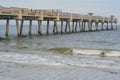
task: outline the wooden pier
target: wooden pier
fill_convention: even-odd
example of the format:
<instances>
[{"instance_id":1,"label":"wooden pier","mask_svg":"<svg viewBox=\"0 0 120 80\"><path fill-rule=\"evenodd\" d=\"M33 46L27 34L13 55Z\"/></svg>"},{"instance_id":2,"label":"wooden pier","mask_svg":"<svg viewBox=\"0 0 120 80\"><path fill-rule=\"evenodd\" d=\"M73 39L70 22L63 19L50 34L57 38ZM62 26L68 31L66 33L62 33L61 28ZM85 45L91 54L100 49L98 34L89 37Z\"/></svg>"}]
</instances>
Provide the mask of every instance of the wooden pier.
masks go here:
<instances>
[{"instance_id":1,"label":"wooden pier","mask_svg":"<svg viewBox=\"0 0 120 80\"><path fill-rule=\"evenodd\" d=\"M54 21L53 32L53 33L57 33L76 32L80 31L79 32L87 31L85 29L85 27L88 27L89 32L90 31L94 30L93 29L94 24L93 26L94 23L97 31L99 26L101 29L102 30L106 29L107 30L111 29L112 30L117 28L117 18L113 17L115 16L106 17L98 16L94 16L93 13L88 13L87 15L71 13L63 12L60 10L55 10L51 9L51 10L33 9L35 10L31 9L24 8L10 7L4 7L0 6L0 20L6 20L6 30L5 35L8 36L9 30L9 22L10 20L14 20L16 21L16 25L17 35L20 36L22 35L24 21L27 20L29 21L29 34L32 34L32 21L35 20L38 22L38 34L42 34L42 21L46 21L47 22L46 29L46 34L49 34L49 29L50 21ZM58 22L59 22L62 24L59 26L61 30L57 30L59 29L58 26ZM65 23L66 25L64 26L63 24ZM64 28L65 26L65 30L63 30ZM20 25L19 23L20 21ZM100 23L100 27L99 25Z\"/></svg>"}]
</instances>

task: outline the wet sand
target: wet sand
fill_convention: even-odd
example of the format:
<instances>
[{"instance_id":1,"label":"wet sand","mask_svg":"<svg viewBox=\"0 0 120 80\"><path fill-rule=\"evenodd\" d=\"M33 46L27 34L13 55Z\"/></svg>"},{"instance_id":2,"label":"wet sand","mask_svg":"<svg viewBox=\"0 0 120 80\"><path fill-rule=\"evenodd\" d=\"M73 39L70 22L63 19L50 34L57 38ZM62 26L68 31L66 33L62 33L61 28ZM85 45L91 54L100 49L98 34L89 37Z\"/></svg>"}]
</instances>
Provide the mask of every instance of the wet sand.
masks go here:
<instances>
[{"instance_id":1,"label":"wet sand","mask_svg":"<svg viewBox=\"0 0 120 80\"><path fill-rule=\"evenodd\" d=\"M0 79L3 80L120 80L120 71L113 72L112 70L110 71L111 70L98 69L83 67L72 66L60 65L62 66L58 65L53 65L37 64L27 64L19 63L4 61L0 61Z\"/></svg>"}]
</instances>

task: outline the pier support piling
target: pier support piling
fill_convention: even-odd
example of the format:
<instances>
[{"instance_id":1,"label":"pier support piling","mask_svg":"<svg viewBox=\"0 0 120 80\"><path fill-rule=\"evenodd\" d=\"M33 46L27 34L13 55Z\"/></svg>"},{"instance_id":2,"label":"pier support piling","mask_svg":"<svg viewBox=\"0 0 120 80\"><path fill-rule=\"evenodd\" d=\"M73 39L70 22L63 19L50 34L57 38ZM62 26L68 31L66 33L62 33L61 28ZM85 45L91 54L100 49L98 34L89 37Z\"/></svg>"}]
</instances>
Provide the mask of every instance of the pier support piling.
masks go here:
<instances>
[{"instance_id":1,"label":"pier support piling","mask_svg":"<svg viewBox=\"0 0 120 80\"><path fill-rule=\"evenodd\" d=\"M101 30L103 30L104 24L104 22L102 22L101 25Z\"/></svg>"},{"instance_id":2,"label":"pier support piling","mask_svg":"<svg viewBox=\"0 0 120 80\"><path fill-rule=\"evenodd\" d=\"M63 21L61 21L61 33L63 33Z\"/></svg>"},{"instance_id":3,"label":"pier support piling","mask_svg":"<svg viewBox=\"0 0 120 80\"><path fill-rule=\"evenodd\" d=\"M42 20L38 20L38 34L42 34L42 28L41 30Z\"/></svg>"},{"instance_id":4,"label":"pier support piling","mask_svg":"<svg viewBox=\"0 0 120 80\"><path fill-rule=\"evenodd\" d=\"M70 21L68 21L69 32L71 32L71 30Z\"/></svg>"},{"instance_id":5,"label":"pier support piling","mask_svg":"<svg viewBox=\"0 0 120 80\"><path fill-rule=\"evenodd\" d=\"M20 31L20 35L22 35L23 27L24 20L21 20Z\"/></svg>"},{"instance_id":6,"label":"pier support piling","mask_svg":"<svg viewBox=\"0 0 120 80\"><path fill-rule=\"evenodd\" d=\"M32 29L32 20L30 20L29 27L29 35L31 35Z\"/></svg>"},{"instance_id":7,"label":"pier support piling","mask_svg":"<svg viewBox=\"0 0 120 80\"><path fill-rule=\"evenodd\" d=\"M54 24L53 31L54 33L58 33L58 28L57 21L55 19Z\"/></svg>"},{"instance_id":8,"label":"pier support piling","mask_svg":"<svg viewBox=\"0 0 120 80\"><path fill-rule=\"evenodd\" d=\"M109 23L107 21L106 26L106 30L108 30L108 25Z\"/></svg>"},{"instance_id":9,"label":"pier support piling","mask_svg":"<svg viewBox=\"0 0 120 80\"><path fill-rule=\"evenodd\" d=\"M19 24L19 20L16 20L16 23L17 35L20 36L20 32L19 27L20 29Z\"/></svg>"},{"instance_id":10,"label":"pier support piling","mask_svg":"<svg viewBox=\"0 0 120 80\"><path fill-rule=\"evenodd\" d=\"M98 31L98 22L95 23L96 27L96 31Z\"/></svg>"},{"instance_id":11,"label":"pier support piling","mask_svg":"<svg viewBox=\"0 0 120 80\"><path fill-rule=\"evenodd\" d=\"M115 28L117 31L117 23L115 23Z\"/></svg>"},{"instance_id":12,"label":"pier support piling","mask_svg":"<svg viewBox=\"0 0 120 80\"><path fill-rule=\"evenodd\" d=\"M90 21L89 20L88 25L89 31L92 31L92 22Z\"/></svg>"},{"instance_id":13,"label":"pier support piling","mask_svg":"<svg viewBox=\"0 0 120 80\"><path fill-rule=\"evenodd\" d=\"M74 32L74 20L72 23L72 32Z\"/></svg>"},{"instance_id":14,"label":"pier support piling","mask_svg":"<svg viewBox=\"0 0 120 80\"><path fill-rule=\"evenodd\" d=\"M56 19L55 21L55 25L56 33L58 33L58 27Z\"/></svg>"},{"instance_id":15,"label":"pier support piling","mask_svg":"<svg viewBox=\"0 0 120 80\"><path fill-rule=\"evenodd\" d=\"M77 28L78 24L77 26L78 22L76 20L75 31L76 32L77 32Z\"/></svg>"},{"instance_id":16,"label":"pier support piling","mask_svg":"<svg viewBox=\"0 0 120 80\"><path fill-rule=\"evenodd\" d=\"M83 28L83 32L84 30L85 32L86 22L84 22Z\"/></svg>"},{"instance_id":17,"label":"pier support piling","mask_svg":"<svg viewBox=\"0 0 120 80\"><path fill-rule=\"evenodd\" d=\"M113 22L111 22L111 30L113 30Z\"/></svg>"},{"instance_id":18,"label":"pier support piling","mask_svg":"<svg viewBox=\"0 0 120 80\"><path fill-rule=\"evenodd\" d=\"M91 22L90 24L91 28L90 26L91 30L92 31L93 22Z\"/></svg>"},{"instance_id":19,"label":"pier support piling","mask_svg":"<svg viewBox=\"0 0 120 80\"><path fill-rule=\"evenodd\" d=\"M46 34L49 34L49 20L47 20L47 25Z\"/></svg>"},{"instance_id":20,"label":"pier support piling","mask_svg":"<svg viewBox=\"0 0 120 80\"><path fill-rule=\"evenodd\" d=\"M55 33L58 33L58 27L56 19L54 22Z\"/></svg>"},{"instance_id":21,"label":"pier support piling","mask_svg":"<svg viewBox=\"0 0 120 80\"><path fill-rule=\"evenodd\" d=\"M66 21L65 32L67 32L68 21Z\"/></svg>"},{"instance_id":22,"label":"pier support piling","mask_svg":"<svg viewBox=\"0 0 120 80\"><path fill-rule=\"evenodd\" d=\"M54 20L53 32L54 34L55 32L55 22Z\"/></svg>"},{"instance_id":23,"label":"pier support piling","mask_svg":"<svg viewBox=\"0 0 120 80\"><path fill-rule=\"evenodd\" d=\"M80 28L81 33L83 30L84 22L82 20L82 26L81 24Z\"/></svg>"},{"instance_id":24,"label":"pier support piling","mask_svg":"<svg viewBox=\"0 0 120 80\"><path fill-rule=\"evenodd\" d=\"M81 23L79 20L79 30L80 32Z\"/></svg>"},{"instance_id":25,"label":"pier support piling","mask_svg":"<svg viewBox=\"0 0 120 80\"><path fill-rule=\"evenodd\" d=\"M9 30L9 19L7 19L6 22L6 36L8 36Z\"/></svg>"}]
</instances>

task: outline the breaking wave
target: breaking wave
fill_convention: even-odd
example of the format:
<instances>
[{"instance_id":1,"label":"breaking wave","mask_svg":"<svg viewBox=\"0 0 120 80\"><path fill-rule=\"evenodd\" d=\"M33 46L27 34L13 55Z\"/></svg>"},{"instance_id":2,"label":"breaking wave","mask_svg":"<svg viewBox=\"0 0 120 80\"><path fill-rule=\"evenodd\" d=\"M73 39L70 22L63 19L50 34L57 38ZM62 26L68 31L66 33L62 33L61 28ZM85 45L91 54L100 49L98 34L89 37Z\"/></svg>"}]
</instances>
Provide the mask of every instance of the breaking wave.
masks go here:
<instances>
[{"instance_id":1,"label":"breaking wave","mask_svg":"<svg viewBox=\"0 0 120 80\"><path fill-rule=\"evenodd\" d=\"M101 59L97 58L99 59L93 58L83 58L72 56L66 56L68 55L64 56L63 55L59 56L61 55L56 55L54 54L51 56L42 55L32 54L14 53L12 52L0 52L0 60L7 61L15 62L19 63L23 63L27 64L25 63L32 64L42 64L49 65L64 66L71 66L86 67L91 67L100 68L115 69L120 70L120 62L118 61L105 59ZM78 52L80 51L76 51L76 53Z\"/></svg>"},{"instance_id":2,"label":"breaking wave","mask_svg":"<svg viewBox=\"0 0 120 80\"><path fill-rule=\"evenodd\" d=\"M75 55L93 55L106 56L116 57L120 57L120 51L118 50L99 50L85 49L81 49L73 48L72 50L72 54Z\"/></svg>"}]
</instances>

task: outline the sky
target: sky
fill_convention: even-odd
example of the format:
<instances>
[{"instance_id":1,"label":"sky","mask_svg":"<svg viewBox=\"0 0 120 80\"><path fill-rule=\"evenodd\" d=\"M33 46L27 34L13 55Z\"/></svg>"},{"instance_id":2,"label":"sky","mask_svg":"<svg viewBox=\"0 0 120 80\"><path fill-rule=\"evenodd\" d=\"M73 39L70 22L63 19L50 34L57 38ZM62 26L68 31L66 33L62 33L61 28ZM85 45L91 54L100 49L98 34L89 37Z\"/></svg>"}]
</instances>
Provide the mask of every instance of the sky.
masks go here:
<instances>
[{"instance_id":1,"label":"sky","mask_svg":"<svg viewBox=\"0 0 120 80\"><path fill-rule=\"evenodd\" d=\"M118 17L118 22L119 20L118 24L120 24L120 15L119 17L120 13L120 0L0 0L0 4L1 6L10 7L18 7L37 9L62 9L62 11L67 12L75 13L86 14L90 12L94 13L94 15L99 16L104 16L109 17L110 15L114 15L117 19Z\"/></svg>"}]
</instances>

